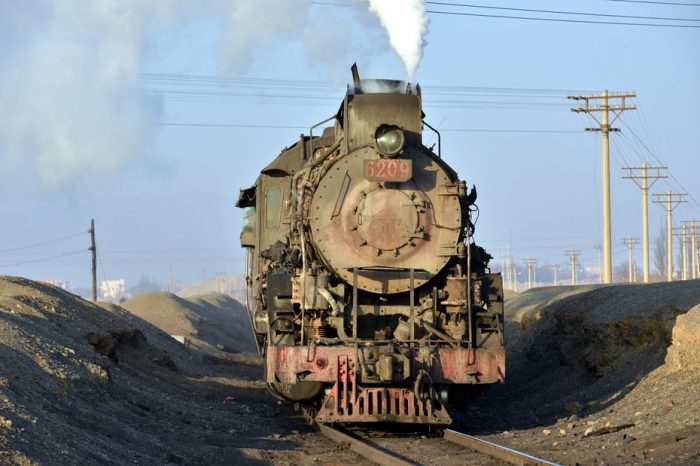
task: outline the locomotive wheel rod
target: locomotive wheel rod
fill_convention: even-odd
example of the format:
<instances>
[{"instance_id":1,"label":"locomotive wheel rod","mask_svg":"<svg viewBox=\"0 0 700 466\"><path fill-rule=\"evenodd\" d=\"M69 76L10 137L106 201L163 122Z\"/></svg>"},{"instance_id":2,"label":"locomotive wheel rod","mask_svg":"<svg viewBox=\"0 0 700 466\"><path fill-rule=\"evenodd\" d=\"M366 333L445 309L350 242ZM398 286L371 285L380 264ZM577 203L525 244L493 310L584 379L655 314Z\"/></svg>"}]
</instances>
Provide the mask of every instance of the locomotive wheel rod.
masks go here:
<instances>
[{"instance_id":1,"label":"locomotive wheel rod","mask_svg":"<svg viewBox=\"0 0 700 466\"><path fill-rule=\"evenodd\" d=\"M317 424L320 432L325 436L338 443L342 443L349 444L349 448L368 460L383 466L408 466L414 464L400 458L377 447L358 437L353 435L342 429L336 427L332 427L322 424Z\"/></svg>"},{"instance_id":2,"label":"locomotive wheel rod","mask_svg":"<svg viewBox=\"0 0 700 466\"><path fill-rule=\"evenodd\" d=\"M502 460L510 464L521 466L561 466L556 463L545 460L513 449L449 429L445 429L443 437L446 440L479 452L492 457Z\"/></svg>"}]
</instances>

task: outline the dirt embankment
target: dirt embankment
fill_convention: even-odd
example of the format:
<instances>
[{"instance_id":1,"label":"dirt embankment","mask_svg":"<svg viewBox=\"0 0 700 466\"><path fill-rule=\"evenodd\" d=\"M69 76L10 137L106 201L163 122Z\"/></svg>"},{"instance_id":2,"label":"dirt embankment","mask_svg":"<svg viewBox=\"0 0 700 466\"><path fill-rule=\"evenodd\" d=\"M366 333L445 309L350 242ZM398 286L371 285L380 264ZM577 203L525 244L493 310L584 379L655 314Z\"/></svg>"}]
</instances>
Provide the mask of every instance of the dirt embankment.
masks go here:
<instances>
[{"instance_id":1,"label":"dirt embankment","mask_svg":"<svg viewBox=\"0 0 700 466\"><path fill-rule=\"evenodd\" d=\"M608 464L640 463L653 464L667 460L674 464L697 464L700 460L700 380L699 359L700 280L642 285L620 285L585 287L565 287L534 289L521 294L507 303L507 383L492 390L481 404L468 410L465 424L526 449L539 449L542 455L569 464L594 464L602 461Z\"/></svg>"},{"instance_id":2,"label":"dirt embankment","mask_svg":"<svg viewBox=\"0 0 700 466\"><path fill-rule=\"evenodd\" d=\"M16 277L0 277L0 464L41 465L130 464L158 465L167 464L307 464L334 459L334 452L325 450L309 427L294 418L289 407L278 406L268 394L260 380L262 373L257 356L241 353L217 360L193 347L187 348L150 323L117 306L98 306L55 287ZM353 461L357 457L335 452L341 460Z\"/></svg>"},{"instance_id":3,"label":"dirt embankment","mask_svg":"<svg viewBox=\"0 0 700 466\"><path fill-rule=\"evenodd\" d=\"M196 347L214 354L222 350L228 352L255 352L255 345L251 335L250 326L244 307L236 300L226 295L214 293L184 298L165 292L156 292L139 295L124 302L120 305L135 315L171 335L186 339Z\"/></svg>"},{"instance_id":4,"label":"dirt embankment","mask_svg":"<svg viewBox=\"0 0 700 466\"><path fill-rule=\"evenodd\" d=\"M682 371L700 371L700 304L694 307L687 313L678 317L672 333L672 339L673 343L668 351L665 364L669 371L675 372Z\"/></svg>"},{"instance_id":5,"label":"dirt embankment","mask_svg":"<svg viewBox=\"0 0 700 466\"><path fill-rule=\"evenodd\" d=\"M116 305L100 307L54 287L15 277L0 277L0 464L280 464L357 463L357 457L340 447L330 447L284 406L278 406L265 392L257 357L241 353L216 361L197 347L181 345L154 324L171 325L205 337L201 319L216 320L207 306L224 307L219 296L182 302L165 295L158 298L178 305L179 313L134 314ZM531 290L507 302L507 384L493 388L485 399L456 414L456 427L564 464L700 464L700 347L700 280L665 284ZM426 442L425 458L439 454Z\"/></svg>"}]
</instances>

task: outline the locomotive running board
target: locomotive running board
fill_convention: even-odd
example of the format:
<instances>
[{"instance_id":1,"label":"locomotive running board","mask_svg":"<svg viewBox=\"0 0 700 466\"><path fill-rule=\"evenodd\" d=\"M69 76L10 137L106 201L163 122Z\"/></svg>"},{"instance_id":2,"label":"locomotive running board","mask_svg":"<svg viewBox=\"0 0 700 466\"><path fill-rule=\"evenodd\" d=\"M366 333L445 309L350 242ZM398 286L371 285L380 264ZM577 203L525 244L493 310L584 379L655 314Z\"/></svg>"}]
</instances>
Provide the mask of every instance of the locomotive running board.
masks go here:
<instances>
[{"instance_id":1,"label":"locomotive running board","mask_svg":"<svg viewBox=\"0 0 700 466\"><path fill-rule=\"evenodd\" d=\"M412 390L394 387L383 387L371 388L359 386L356 382L357 378L355 363L346 356L338 356L338 369L336 382L324 399L315 418L318 423L335 423L380 422L434 424L446 425L451 424L452 420L443 406L437 401L428 399L424 400L419 399Z\"/></svg>"}]
</instances>

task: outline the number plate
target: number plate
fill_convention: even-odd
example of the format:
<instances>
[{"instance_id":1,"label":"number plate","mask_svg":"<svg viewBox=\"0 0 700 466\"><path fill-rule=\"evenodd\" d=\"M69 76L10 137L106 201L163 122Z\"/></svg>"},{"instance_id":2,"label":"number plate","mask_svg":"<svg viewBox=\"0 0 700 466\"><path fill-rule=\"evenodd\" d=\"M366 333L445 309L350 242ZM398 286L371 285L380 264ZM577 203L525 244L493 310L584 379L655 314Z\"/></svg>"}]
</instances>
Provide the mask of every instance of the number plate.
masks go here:
<instances>
[{"instance_id":1,"label":"number plate","mask_svg":"<svg viewBox=\"0 0 700 466\"><path fill-rule=\"evenodd\" d=\"M405 182L412 178L412 160L400 159L375 159L364 161L364 176L368 181L391 182Z\"/></svg>"}]
</instances>

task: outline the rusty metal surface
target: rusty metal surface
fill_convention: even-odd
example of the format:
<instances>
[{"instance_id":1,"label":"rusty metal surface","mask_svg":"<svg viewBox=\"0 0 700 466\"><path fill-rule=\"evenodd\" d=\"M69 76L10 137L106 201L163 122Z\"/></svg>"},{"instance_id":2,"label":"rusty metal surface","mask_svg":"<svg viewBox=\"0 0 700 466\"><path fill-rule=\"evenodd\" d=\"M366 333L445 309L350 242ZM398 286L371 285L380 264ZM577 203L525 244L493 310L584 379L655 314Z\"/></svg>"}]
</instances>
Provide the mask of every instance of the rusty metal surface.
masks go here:
<instances>
[{"instance_id":1,"label":"rusty metal surface","mask_svg":"<svg viewBox=\"0 0 700 466\"><path fill-rule=\"evenodd\" d=\"M320 423L349 422L386 422L436 424L444 425L452 422L445 408L430 399L420 400L413 391L404 388L384 387L370 388L359 385L355 363L346 356L339 356L337 362L337 378L336 382L324 399L315 419Z\"/></svg>"},{"instance_id":2,"label":"rusty metal surface","mask_svg":"<svg viewBox=\"0 0 700 466\"><path fill-rule=\"evenodd\" d=\"M347 123L347 128L350 133L348 148L351 151L374 142L375 131L381 125L388 124L398 126L404 130L407 142L417 145L421 144L422 123L421 114L421 98L414 94L357 94L349 96Z\"/></svg>"},{"instance_id":3,"label":"rusty metal surface","mask_svg":"<svg viewBox=\"0 0 700 466\"><path fill-rule=\"evenodd\" d=\"M354 361L359 359L358 350L352 347L334 346L312 346L267 346L267 382L295 383L298 379L298 374L303 374L306 381L335 382L338 371L338 359L345 358ZM446 348L439 349L429 370L430 376L434 383L459 383L466 384L503 382L505 377L505 353L503 349L488 350L484 349ZM412 373L416 375L424 363L418 351L410 352L412 359ZM427 356L432 360L433 356Z\"/></svg>"},{"instance_id":4,"label":"rusty metal surface","mask_svg":"<svg viewBox=\"0 0 700 466\"><path fill-rule=\"evenodd\" d=\"M407 147L403 156L412 160L414 168L413 179L388 186L366 180L364 176L364 161L378 159L380 155L372 148L367 147L345 156L335 163L321 180L312 200L310 212L310 228L315 245L329 267L348 283L352 284L352 267L358 267L358 285L360 289L376 293L391 294L408 291L410 287L409 269L416 269L415 287L419 287L437 274L448 262L451 256L440 253L445 250L455 250L459 242L462 218L458 195L440 195L440 188L454 182L441 165L424 152Z\"/></svg>"},{"instance_id":5,"label":"rusty metal surface","mask_svg":"<svg viewBox=\"0 0 700 466\"><path fill-rule=\"evenodd\" d=\"M278 156L269 164L261 170L261 173L268 174L283 173L287 175L291 175L300 170L304 164L304 159L303 154L307 154L312 153L320 147L330 145L327 138L320 138L315 135L312 141L308 136L304 136L304 145L299 141L287 148L284 148Z\"/></svg>"},{"instance_id":6,"label":"rusty metal surface","mask_svg":"<svg viewBox=\"0 0 700 466\"><path fill-rule=\"evenodd\" d=\"M241 241L249 250L248 284L252 287L252 315L257 342L266 359L266 380L283 398L317 407L328 390L337 396L325 409L326 419L384 420L436 423L433 410L425 400L438 400L433 394L447 386L468 391L473 385L503 382L505 375L501 278L487 274L489 255L475 246L467 248L467 235L474 233L470 207L475 199L453 169L422 144L422 116L420 90L405 83L381 81L362 83L363 89L349 90L338 113L311 128L315 128L335 120L320 137L302 136L262 170L254 186L240 195L239 207L248 207L251 226ZM402 135L392 147L377 143L377 128L386 125L400 127ZM432 387L427 398L423 390L413 387L422 378ZM342 382L345 375L353 381Z\"/></svg>"},{"instance_id":7,"label":"rusty metal surface","mask_svg":"<svg viewBox=\"0 0 700 466\"><path fill-rule=\"evenodd\" d=\"M505 381L505 352L504 348L492 349L440 348L438 360L433 372L434 380L446 380L456 383L496 383Z\"/></svg>"}]
</instances>

